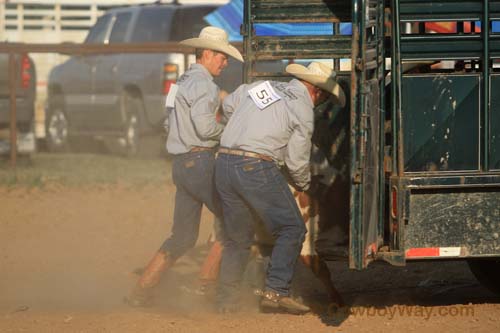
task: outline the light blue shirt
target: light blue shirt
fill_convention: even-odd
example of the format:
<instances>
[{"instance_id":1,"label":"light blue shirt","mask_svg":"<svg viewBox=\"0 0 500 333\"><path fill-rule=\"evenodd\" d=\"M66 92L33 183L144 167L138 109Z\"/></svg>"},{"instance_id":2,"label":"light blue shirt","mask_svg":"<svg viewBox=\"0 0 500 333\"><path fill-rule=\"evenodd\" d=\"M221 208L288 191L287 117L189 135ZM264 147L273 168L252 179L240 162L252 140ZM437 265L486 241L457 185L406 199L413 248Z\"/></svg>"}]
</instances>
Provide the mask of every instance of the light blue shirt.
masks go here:
<instances>
[{"instance_id":1,"label":"light blue shirt","mask_svg":"<svg viewBox=\"0 0 500 333\"><path fill-rule=\"evenodd\" d=\"M272 87L281 99L261 110L256 105L249 95L248 91L263 81L241 85L237 90L225 98L223 104L224 114L228 121L221 139L221 146L229 148L254 152L270 156L279 164L285 163L296 186L304 190L308 189L310 181L310 163L311 141L314 123L313 103L307 89L299 80L294 79L289 83L270 81Z\"/></svg>"},{"instance_id":2,"label":"light blue shirt","mask_svg":"<svg viewBox=\"0 0 500 333\"><path fill-rule=\"evenodd\" d=\"M176 83L179 87L175 99L175 104L174 108L167 108L168 115L166 121L166 127L168 127L168 135L166 143L166 148L169 153L174 154L180 154L189 152L194 146L212 148L218 145L224 126L216 122L216 112L220 105L219 92L219 88L213 81L213 77L203 65L199 64L193 64L188 71L183 74Z\"/></svg>"}]
</instances>

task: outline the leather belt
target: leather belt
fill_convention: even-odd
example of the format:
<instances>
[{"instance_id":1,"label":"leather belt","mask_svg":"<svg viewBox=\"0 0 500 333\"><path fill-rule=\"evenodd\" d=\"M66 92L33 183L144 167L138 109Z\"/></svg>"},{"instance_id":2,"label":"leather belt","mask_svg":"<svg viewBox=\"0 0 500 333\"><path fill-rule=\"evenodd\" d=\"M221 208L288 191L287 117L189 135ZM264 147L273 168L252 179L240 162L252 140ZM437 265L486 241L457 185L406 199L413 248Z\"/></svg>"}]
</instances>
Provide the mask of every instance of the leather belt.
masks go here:
<instances>
[{"instance_id":1,"label":"leather belt","mask_svg":"<svg viewBox=\"0 0 500 333\"><path fill-rule=\"evenodd\" d=\"M222 147L218 149L218 153L220 153L232 155L243 156L255 158L260 159L266 161L273 162L273 160L270 156L252 152L241 150L236 149L222 148Z\"/></svg>"},{"instance_id":2,"label":"leather belt","mask_svg":"<svg viewBox=\"0 0 500 333\"><path fill-rule=\"evenodd\" d=\"M210 151L214 150L214 147L206 147L196 146L192 148L191 148L190 152L197 152Z\"/></svg>"}]
</instances>

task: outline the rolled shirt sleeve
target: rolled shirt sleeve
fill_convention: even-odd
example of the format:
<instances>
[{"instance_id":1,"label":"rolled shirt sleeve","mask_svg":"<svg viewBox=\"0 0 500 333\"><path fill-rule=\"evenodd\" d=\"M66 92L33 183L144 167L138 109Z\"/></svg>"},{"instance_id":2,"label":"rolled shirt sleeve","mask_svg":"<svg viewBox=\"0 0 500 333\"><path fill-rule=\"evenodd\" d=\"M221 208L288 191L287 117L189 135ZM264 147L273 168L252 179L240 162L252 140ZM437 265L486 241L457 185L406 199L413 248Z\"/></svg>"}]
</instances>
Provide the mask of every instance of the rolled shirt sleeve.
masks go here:
<instances>
[{"instance_id":1,"label":"rolled shirt sleeve","mask_svg":"<svg viewBox=\"0 0 500 333\"><path fill-rule=\"evenodd\" d=\"M310 184L311 178L310 165L311 141L314 124L314 116L307 106L300 107L300 105L296 105L293 110L294 118L291 136L286 149L285 160L289 173L296 186L304 191L308 189Z\"/></svg>"},{"instance_id":2,"label":"rolled shirt sleeve","mask_svg":"<svg viewBox=\"0 0 500 333\"><path fill-rule=\"evenodd\" d=\"M224 129L224 125L220 123L217 123L216 119L215 110L219 109L220 102L218 93L218 89L211 89L202 83L198 83L193 86L194 92L194 96L191 108L191 118L197 133L200 138L204 140L219 140Z\"/></svg>"}]
</instances>

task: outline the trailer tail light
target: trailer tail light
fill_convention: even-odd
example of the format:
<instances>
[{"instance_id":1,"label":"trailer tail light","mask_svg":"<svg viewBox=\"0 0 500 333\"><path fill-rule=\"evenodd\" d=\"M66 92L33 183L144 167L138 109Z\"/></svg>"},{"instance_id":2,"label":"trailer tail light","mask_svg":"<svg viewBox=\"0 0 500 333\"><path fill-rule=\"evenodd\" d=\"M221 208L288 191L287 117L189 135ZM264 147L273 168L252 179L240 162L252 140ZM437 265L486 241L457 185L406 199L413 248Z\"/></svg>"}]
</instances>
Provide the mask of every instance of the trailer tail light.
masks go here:
<instances>
[{"instance_id":1,"label":"trailer tail light","mask_svg":"<svg viewBox=\"0 0 500 333\"><path fill-rule=\"evenodd\" d=\"M394 185L391 190L391 216L393 219L397 219L398 207L398 191L396 187Z\"/></svg>"},{"instance_id":2,"label":"trailer tail light","mask_svg":"<svg viewBox=\"0 0 500 333\"><path fill-rule=\"evenodd\" d=\"M21 84L22 88L29 88L32 79L31 74L31 64L29 58L26 54L24 54L21 59Z\"/></svg>"},{"instance_id":3,"label":"trailer tail light","mask_svg":"<svg viewBox=\"0 0 500 333\"><path fill-rule=\"evenodd\" d=\"M165 64L163 68L163 94L166 95L169 93L171 85L175 83L178 77L178 66L174 64Z\"/></svg>"},{"instance_id":4,"label":"trailer tail light","mask_svg":"<svg viewBox=\"0 0 500 333\"><path fill-rule=\"evenodd\" d=\"M427 248L410 248L405 251L405 255L406 259L420 259L426 258L449 257L460 257L464 255L464 250L460 247L431 247Z\"/></svg>"}]
</instances>

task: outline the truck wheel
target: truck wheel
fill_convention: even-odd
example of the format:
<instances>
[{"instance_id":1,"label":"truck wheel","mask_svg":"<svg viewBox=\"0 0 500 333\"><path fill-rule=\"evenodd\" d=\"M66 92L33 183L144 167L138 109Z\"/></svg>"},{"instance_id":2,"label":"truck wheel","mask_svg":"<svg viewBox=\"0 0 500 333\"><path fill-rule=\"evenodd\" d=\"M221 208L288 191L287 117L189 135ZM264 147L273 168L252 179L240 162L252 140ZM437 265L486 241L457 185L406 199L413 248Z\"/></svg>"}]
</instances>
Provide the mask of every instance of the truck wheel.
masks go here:
<instances>
[{"instance_id":1,"label":"truck wheel","mask_svg":"<svg viewBox=\"0 0 500 333\"><path fill-rule=\"evenodd\" d=\"M143 139L141 131L141 114L144 112L141 98L133 97L127 94L124 99L124 103L126 110L127 119L124 125L124 135L123 137L125 145L125 152L124 152L127 157L135 157L142 156L143 150Z\"/></svg>"},{"instance_id":2,"label":"truck wheel","mask_svg":"<svg viewBox=\"0 0 500 333\"><path fill-rule=\"evenodd\" d=\"M123 155L127 157L144 157L148 156L148 150L146 137L144 135L143 127L144 105L140 96L134 96L128 93L124 92L121 101L122 112L126 117L122 130L123 135L119 138L121 148L120 150Z\"/></svg>"},{"instance_id":3,"label":"truck wheel","mask_svg":"<svg viewBox=\"0 0 500 333\"><path fill-rule=\"evenodd\" d=\"M469 259L468 264L471 271L480 283L485 287L500 296L500 258L491 258L481 259L477 259Z\"/></svg>"},{"instance_id":4,"label":"truck wheel","mask_svg":"<svg viewBox=\"0 0 500 333\"><path fill-rule=\"evenodd\" d=\"M61 152L69 150L68 137L68 123L67 118L63 110L60 106L53 106L55 107L48 108L46 116L46 138L47 148L52 152Z\"/></svg>"}]
</instances>

